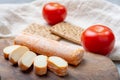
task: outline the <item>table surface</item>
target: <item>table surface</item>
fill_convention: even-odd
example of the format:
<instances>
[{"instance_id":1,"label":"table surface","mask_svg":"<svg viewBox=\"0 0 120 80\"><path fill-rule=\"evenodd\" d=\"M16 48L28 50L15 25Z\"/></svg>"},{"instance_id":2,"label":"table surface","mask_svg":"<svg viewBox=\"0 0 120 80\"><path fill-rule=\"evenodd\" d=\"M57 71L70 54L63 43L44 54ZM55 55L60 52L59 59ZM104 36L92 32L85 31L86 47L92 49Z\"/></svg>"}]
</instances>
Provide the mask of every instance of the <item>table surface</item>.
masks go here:
<instances>
[{"instance_id":1,"label":"table surface","mask_svg":"<svg viewBox=\"0 0 120 80\"><path fill-rule=\"evenodd\" d=\"M7 3L18 3L16 4L21 3L25 3L30 2L35 0L18 0L20 1L16 0L0 0L1 5L2 4ZM110 2L111 2L120 6L120 0L106 0ZM119 71L120 74L120 62L114 62L116 65Z\"/></svg>"}]
</instances>

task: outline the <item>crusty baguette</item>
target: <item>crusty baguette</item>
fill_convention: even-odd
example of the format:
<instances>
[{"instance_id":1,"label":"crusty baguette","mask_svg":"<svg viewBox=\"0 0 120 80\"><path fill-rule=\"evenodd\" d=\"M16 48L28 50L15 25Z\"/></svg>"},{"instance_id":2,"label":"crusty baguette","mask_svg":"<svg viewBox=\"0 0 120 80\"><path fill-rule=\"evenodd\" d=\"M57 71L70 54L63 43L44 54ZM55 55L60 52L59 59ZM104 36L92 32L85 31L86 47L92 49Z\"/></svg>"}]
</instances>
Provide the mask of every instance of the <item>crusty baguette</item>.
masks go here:
<instances>
[{"instance_id":1,"label":"crusty baguette","mask_svg":"<svg viewBox=\"0 0 120 80\"><path fill-rule=\"evenodd\" d=\"M18 49L13 50L9 56L9 61L14 64L17 64L18 61L26 51L30 51L29 50L28 48L24 46L21 46L17 48Z\"/></svg>"},{"instance_id":2,"label":"crusty baguette","mask_svg":"<svg viewBox=\"0 0 120 80\"><path fill-rule=\"evenodd\" d=\"M66 61L63 59L59 57L55 56L52 56L48 58L48 69L55 73L56 75L61 76L65 76L67 73L68 65L67 61Z\"/></svg>"},{"instance_id":3,"label":"crusty baguette","mask_svg":"<svg viewBox=\"0 0 120 80\"><path fill-rule=\"evenodd\" d=\"M18 62L18 67L19 65L20 69L24 71L30 68L32 65L35 57L37 56L36 53L35 53L31 51L26 51L28 52L25 52L21 58L20 58Z\"/></svg>"},{"instance_id":4,"label":"crusty baguette","mask_svg":"<svg viewBox=\"0 0 120 80\"><path fill-rule=\"evenodd\" d=\"M34 60L34 70L37 75L45 75L47 72L47 56L43 55L41 55L37 56Z\"/></svg>"},{"instance_id":5,"label":"crusty baguette","mask_svg":"<svg viewBox=\"0 0 120 80\"><path fill-rule=\"evenodd\" d=\"M10 54L15 50L21 46L19 45L11 45L13 46L8 46L3 49L4 58L7 59L9 58L9 54Z\"/></svg>"},{"instance_id":6,"label":"crusty baguette","mask_svg":"<svg viewBox=\"0 0 120 80\"><path fill-rule=\"evenodd\" d=\"M64 45L56 41L52 40L42 37L37 37L33 35L28 35L22 34L18 36L17 36L14 41L15 44L27 46L29 49L39 54L41 54L49 56L58 56L66 60L67 61L69 62L67 63L74 65L78 65L81 61L83 57L84 51L83 49L79 48L78 48L71 46Z\"/></svg>"}]
</instances>

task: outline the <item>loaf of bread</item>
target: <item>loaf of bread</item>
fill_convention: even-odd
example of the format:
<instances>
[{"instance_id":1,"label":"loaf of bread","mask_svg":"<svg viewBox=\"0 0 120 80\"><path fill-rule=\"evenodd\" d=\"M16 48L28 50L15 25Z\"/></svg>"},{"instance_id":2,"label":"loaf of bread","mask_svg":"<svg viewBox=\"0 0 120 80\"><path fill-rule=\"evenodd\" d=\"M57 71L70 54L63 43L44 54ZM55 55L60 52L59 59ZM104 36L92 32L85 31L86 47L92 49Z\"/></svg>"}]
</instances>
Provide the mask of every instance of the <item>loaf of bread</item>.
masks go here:
<instances>
[{"instance_id":1,"label":"loaf of bread","mask_svg":"<svg viewBox=\"0 0 120 80\"><path fill-rule=\"evenodd\" d=\"M9 56L9 59L11 63L16 64L17 64L18 61L26 51L30 51L29 50L28 48L24 46L21 46L11 52Z\"/></svg>"},{"instance_id":2,"label":"loaf of bread","mask_svg":"<svg viewBox=\"0 0 120 80\"><path fill-rule=\"evenodd\" d=\"M31 51L26 51L28 52L25 52L21 58L20 58L18 62L18 67L19 65L20 69L24 71L30 68L32 65L35 57L37 56L36 53L35 53Z\"/></svg>"},{"instance_id":3,"label":"loaf of bread","mask_svg":"<svg viewBox=\"0 0 120 80\"><path fill-rule=\"evenodd\" d=\"M48 69L55 73L56 75L61 76L65 76L67 73L68 65L67 61L66 61L63 59L59 57L55 56L52 56L48 58Z\"/></svg>"},{"instance_id":4,"label":"loaf of bread","mask_svg":"<svg viewBox=\"0 0 120 80\"><path fill-rule=\"evenodd\" d=\"M15 38L14 43L18 45L20 45L27 46L30 50L35 52L39 54L50 56L58 56L64 59L70 64L74 65L78 65L81 61L83 57L84 51L83 49L71 46L64 45L56 41L52 40L42 37L37 37L33 35L28 35L23 34L19 35Z\"/></svg>"},{"instance_id":5,"label":"loaf of bread","mask_svg":"<svg viewBox=\"0 0 120 80\"><path fill-rule=\"evenodd\" d=\"M34 70L36 74L42 76L40 75L45 75L47 72L47 56L43 55L41 55L37 56L34 60Z\"/></svg>"},{"instance_id":6,"label":"loaf of bread","mask_svg":"<svg viewBox=\"0 0 120 80\"><path fill-rule=\"evenodd\" d=\"M19 45L11 45L13 46L8 46L3 49L4 58L7 59L9 58L9 54L10 54L15 50L21 46Z\"/></svg>"}]
</instances>

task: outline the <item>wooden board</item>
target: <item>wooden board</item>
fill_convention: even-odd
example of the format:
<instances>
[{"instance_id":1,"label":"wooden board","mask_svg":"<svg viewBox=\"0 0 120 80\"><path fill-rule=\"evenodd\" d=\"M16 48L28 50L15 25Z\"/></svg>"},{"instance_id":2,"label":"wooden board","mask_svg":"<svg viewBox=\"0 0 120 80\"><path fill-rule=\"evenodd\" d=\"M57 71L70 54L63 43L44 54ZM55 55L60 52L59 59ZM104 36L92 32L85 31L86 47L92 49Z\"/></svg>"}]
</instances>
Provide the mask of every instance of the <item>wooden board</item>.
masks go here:
<instances>
[{"instance_id":1,"label":"wooden board","mask_svg":"<svg viewBox=\"0 0 120 80\"><path fill-rule=\"evenodd\" d=\"M34 74L32 67L27 71L26 72L22 72L17 65L15 66L12 65L8 60L4 59L2 50L3 50L4 47L12 44L12 40L10 39L0 39L0 72L1 80L119 80L119 78L118 71L116 67L112 61L106 57L94 54L89 53L85 53L84 58L82 62L82 63L75 67L76 66L73 66L69 65L68 71L68 75L67 75L64 77L59 77L57 76L53 73L49 71L48 71L47 75L43 76L38 76Z\"/></svg>"}]
</instances>

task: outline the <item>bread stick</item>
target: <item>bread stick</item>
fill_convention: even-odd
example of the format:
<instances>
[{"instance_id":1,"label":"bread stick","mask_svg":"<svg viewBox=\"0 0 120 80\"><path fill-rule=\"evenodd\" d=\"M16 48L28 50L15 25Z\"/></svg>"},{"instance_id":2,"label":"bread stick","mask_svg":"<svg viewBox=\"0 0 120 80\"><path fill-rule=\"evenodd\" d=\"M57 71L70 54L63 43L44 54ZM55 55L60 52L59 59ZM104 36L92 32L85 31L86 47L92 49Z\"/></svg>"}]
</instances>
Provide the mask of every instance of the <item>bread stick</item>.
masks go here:
<instances>
[{"instance_id":1,"label":"bread stick","mask_svg":"<svg viewBox=\"0 0 120 80\"><path fill-rule=\"evenodd\" d=\"M70 64L74 65L78 65L81 61L83 57L84 51L83 49L79 48L78 48L71 46L64 45L56 41L52 40L42 37L37 37L33 35L28 35L22 34L18 36L17 36L14 41L15 44L27 46L29 49L39 54L50 56L58 56L64 59Z\"/></svg>"}]
</instances>

